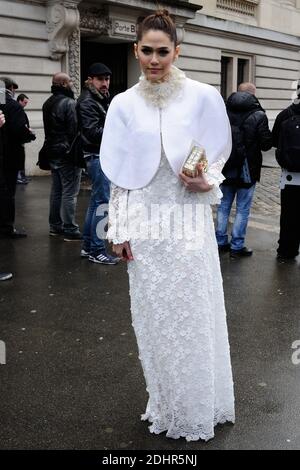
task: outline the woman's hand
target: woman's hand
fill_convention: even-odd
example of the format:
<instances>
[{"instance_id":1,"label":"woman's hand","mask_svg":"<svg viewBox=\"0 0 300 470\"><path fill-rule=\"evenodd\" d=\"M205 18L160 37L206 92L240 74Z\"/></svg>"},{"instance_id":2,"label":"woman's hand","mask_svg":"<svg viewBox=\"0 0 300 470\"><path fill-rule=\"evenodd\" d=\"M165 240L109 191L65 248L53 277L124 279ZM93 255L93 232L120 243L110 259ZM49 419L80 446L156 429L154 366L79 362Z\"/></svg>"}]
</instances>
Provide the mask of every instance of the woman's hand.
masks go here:
<instances>
[{"instance_id":1,"label":"woman's hand","mask_svg":"<svg viewBox=\"0 0 300 470\"><path fill-rule=\"evenodd\" d=\"M0 109L0 129L5 123L5 117L2 111Z\"/></svg>"},{"instance_id":2,"label":"woman's hand","mask_svg":"<svg viewBox=\"0 0 300 470\"><path fill-rule=\"evenodd\" d=\"M181 173L180 172L179 176L182 182L188 191L193 192L206 192L210 191L213 187L213 185L210 185L207 181L203 167L201 163L197 165L198 175L194 178L186 176L185 174Z\"/></svg>"},{"instance_id":3,"label":"woman's hand","mask_svg":"<svg viewBox=\"0 0 300 470\"><path fill-rule=\"evenodd\" d=\"M121 244L113 244L112 249L115 254L124 261L131 261L133 260L133 256L131 250L129 242L125 242Z\"/></svg>"}]
</instances>

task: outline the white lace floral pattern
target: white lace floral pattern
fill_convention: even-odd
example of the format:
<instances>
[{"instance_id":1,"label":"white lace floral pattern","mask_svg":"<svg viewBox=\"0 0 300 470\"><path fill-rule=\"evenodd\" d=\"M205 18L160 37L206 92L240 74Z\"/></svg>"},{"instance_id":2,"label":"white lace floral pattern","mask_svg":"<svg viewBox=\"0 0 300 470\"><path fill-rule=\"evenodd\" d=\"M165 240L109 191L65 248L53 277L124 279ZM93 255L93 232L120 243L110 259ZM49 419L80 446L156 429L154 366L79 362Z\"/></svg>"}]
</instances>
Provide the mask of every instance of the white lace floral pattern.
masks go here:
<instances>
[{"instance_id":1,"label":"white lace floral pattern","mask_svg":"<svg viewBox=\"0 0 300 470\"><path fill-rule=\"evenodd\" d=\"M120 244L129 241L128 226L128 219L127 215L128 209L128 195L129 191L125 189L119 187L111 183L110 195L109 208L109 221L107 235L107 239L114 244Z\"/></svg>"},{"instance_id":2,"label":"white lace floral pattern","mask_svg":"<svg viewBox=\"0 0 300 470\"><path fill-rule=\"evenodd\" d=\"M130 207L140 203L149 207L154 203L204 204L204 244L201 250L187 249L186 240L163 239L153 240L130 239L134 261L128 264L133 327L137 338L139 353L146 381L149 398L146 412L141 419L151 421L150 431L155 434L167 432L167 437L176 439L182 437L189 441L202 439L206 441L214 437L214 425L235 420L233 386L221 273L210 204L217 202L220 195L218 185L222 180L221 171L223 162L213 165L207 175L210 183L215 185L214 189L208 193L190 193L182 190L183 186L171 169L163 151L159 169L155 177L149 185L143 189L131 191L113 188L111 203L115 211L120 210L120 198L126 198L127 209L126 216L122 218L129 226L135 222L133 214L130 215ZM116 242L121 242L128 238L127 229L122 229Z\"/></svg>"}]
</instances>

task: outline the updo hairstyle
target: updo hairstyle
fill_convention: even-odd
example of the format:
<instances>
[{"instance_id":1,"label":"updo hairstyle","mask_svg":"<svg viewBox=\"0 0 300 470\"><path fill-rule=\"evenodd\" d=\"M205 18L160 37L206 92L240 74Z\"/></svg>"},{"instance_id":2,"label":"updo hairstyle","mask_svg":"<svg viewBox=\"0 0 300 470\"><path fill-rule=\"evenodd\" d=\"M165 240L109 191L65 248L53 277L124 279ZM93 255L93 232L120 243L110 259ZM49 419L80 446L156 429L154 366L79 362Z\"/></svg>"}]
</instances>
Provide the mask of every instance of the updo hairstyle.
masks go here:
<instances>
[{"instance_id":1,"label":"updo hairstyle","mask_svg":"<svg viewBox=\"0 0 300 470\"><path fill-rule=\"evenodd\" d=\"M176 47L178 44L178 40L177 35L176 26L174 21L167 10L163 9L164 10L157 10L155 13L143 18L138 18L137 31L137 41L141 41L144 34L150 30L154 30L161 31L167 34Z\"/></svg>"}]
</instances>

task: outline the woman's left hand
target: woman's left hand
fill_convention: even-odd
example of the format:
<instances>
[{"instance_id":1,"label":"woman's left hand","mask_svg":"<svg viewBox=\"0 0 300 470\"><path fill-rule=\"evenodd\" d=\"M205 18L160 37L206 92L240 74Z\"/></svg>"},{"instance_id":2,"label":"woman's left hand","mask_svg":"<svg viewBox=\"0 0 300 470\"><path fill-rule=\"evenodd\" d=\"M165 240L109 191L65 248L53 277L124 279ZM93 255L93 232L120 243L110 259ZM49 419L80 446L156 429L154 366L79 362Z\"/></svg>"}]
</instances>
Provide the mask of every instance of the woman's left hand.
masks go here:
<instances>
[{"instance_id":1,"label":"woman's left hand","mask_svg":"<svg viewBox=\"0 0 300 470\"><path fill-rule=\"evenodd\" d=\"M189 177L182 173L178 174L182 182L188 191L193 192L206 192L210 191L213 187L213 185L210 185L207 180L205 176L205 172L204 171L203 166L201 163L197 165L198 175L195 177Z\"/></svg>"}]
</instances>

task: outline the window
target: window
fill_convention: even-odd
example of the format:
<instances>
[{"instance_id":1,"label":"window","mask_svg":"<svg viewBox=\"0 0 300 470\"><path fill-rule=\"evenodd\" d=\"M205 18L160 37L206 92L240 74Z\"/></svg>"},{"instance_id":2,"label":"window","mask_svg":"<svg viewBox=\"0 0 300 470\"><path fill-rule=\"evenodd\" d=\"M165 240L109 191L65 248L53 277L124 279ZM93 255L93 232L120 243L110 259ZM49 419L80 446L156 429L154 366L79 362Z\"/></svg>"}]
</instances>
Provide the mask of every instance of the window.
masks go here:
<instances>
[{"instance_id":1,"label":"window","mask_svg":"<svg viewBox=\"0 0 300 470\"><path fill-rule=\"evenodd\" d=\"M236 91L240 83L244 82L253 81L252 70L252 64L253 60L252 57L242 56L236 56L229 53L223 53L221 59L221 93L224 99L227 99L230 95L232 93Z\"/></svg>"}]
</instances>

